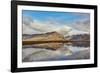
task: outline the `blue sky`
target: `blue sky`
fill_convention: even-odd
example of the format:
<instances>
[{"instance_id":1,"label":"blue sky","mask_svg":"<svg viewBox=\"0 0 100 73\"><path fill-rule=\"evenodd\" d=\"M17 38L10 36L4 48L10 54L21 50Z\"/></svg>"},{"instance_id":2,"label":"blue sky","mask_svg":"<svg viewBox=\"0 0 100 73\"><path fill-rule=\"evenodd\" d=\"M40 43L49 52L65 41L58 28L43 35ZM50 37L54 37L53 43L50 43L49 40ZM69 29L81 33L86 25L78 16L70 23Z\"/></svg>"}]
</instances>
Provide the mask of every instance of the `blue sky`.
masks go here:
<instances>
[{"instance_id":1,"label":"blue sky","mask_svg":"<svg viewBox=\"0 0 100 73\"><path fill-rule=\"evenodd\" d=\"M39 20L37 21L44 22L49 21L58 22L59 24L63 23L61 24L73 24L75 22L79 21L83 19L89 19L90 18L89 13L79 13L65 12L54 12L48 11L50 12L46 11L41 11L27 10L23 10L22 13L23 17L30 17L34 20Z\"/></svg>"}]
</instances>

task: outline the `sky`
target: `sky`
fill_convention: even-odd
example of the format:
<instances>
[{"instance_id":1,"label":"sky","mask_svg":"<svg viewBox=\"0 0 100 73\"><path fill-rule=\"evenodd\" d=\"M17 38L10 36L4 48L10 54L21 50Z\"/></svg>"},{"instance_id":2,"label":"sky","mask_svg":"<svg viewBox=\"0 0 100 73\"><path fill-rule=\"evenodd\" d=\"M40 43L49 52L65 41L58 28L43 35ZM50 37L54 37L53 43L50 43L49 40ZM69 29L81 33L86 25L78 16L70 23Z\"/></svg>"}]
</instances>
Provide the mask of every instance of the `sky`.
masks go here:
<instances>
[{"instance_id":1,"label":"sky","mask_svg":"<svg viewBox=\"0 0 100 73\"><path fill-rule=\"evenodd\" d=\"M58 21L58 24L62 24L60 23L65 24L73 24L71 23L76 22L82 19L89 19L89 13L79 13L65 12L57 12L43 11L39 11L27 10L23 10L22 13L23 17L30 17L34 20L37 20L44 23L45 21L45 23L49 21L49 22L53 23L51 22L57 23Z\"/></svg>"},{"instance_id":2,"label":"sky","mask_svg":"<svg viewBox=\"0 0 100 73\"><path fill-rule=\"evenodd\" d=\"M69 30L71 30L71 32L73 28L73 33L72 31L71 34L76 33L76 34L78 33L89 32L90 28L89 29L90 25L90 14L88 13L83 13L67 12L54 12L48 11L50 12L46 11L41 11L27 10L23 10L22 12L23 22L22 20L23 26L23 33L25 34L30 33L28 34L33 34L33 33L37 34L38 32L43 33L51 32L55 31L64 35L66 35Z\"/></svg>"}]
</instances>

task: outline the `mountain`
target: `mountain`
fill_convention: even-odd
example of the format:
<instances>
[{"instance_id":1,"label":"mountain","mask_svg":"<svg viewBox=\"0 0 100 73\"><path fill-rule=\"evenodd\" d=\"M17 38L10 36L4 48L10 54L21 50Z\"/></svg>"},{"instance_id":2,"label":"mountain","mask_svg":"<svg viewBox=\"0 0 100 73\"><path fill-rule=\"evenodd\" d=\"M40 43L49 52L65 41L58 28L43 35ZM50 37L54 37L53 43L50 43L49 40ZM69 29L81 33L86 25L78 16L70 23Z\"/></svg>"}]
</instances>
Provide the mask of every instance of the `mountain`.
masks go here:
<instances>
[{"instance_id":1,"label":"mountain","mask_svg":"<svg viewBox=\"0 0 100 73\"><path fill-rule=\"evenodd\" d=\"M49 33L45 33L45 34L34 34L34 35L31 35L31 37L28 37L28 38L23 38L23 45L32 45L33 47L35 47L35 48L51 48L51 49L56 49L59 48L63 46L63 43L60 43L58 42L58 43L57 42L49 42L49 41L61 41L64 40L64 37L63 37L64 36L56 32L49 32ZM40 41L42 41L42 43L39 43ZM46 41L46 43L43 43L44 41ZM27 37L28 35L26 35ZM25 35L24 36L25 37ZM49 42L49 43L48 42Z\"/></svg>"},{"instance_id":2,"label":"mountain","mask_svg":"<svg viewBox=\"0 0 100 73\"><path fill-rule=\"evenodd\" d=\"M63 40L64 40L64 39L63 35L60 34L56 32L47 32L49 33L39 34L35 34L31 35L31 38L23 39L25 41L55 41L60 40L58 41ZM24 33L24 37L26 35L27 36L29 35L25 34Z\"/></svg>"},{"instance_id":3,"label":"mountain","mask_svg":"<svg viewBox=\"0 0 100 73\"><path fill-rule=\"evenodd\" d=\"M86 47L90 46L90 34L80 34L76 35L73 35L65 37L68 41L69 40L75 41L76 42L72 42L71 45L76 46L82 46Z\"/></svg>"},{"instance_id":4,"label":"mountain","mask_svg":"<svg viewBox=\"0 0 100 73\"><path fill-rule=\"evenodd\" d=\"M70 38L70 40L81 41L90 41L90 34L79 34L75 35L68 36L65 38Z\"/></svg>"}]
</instances>

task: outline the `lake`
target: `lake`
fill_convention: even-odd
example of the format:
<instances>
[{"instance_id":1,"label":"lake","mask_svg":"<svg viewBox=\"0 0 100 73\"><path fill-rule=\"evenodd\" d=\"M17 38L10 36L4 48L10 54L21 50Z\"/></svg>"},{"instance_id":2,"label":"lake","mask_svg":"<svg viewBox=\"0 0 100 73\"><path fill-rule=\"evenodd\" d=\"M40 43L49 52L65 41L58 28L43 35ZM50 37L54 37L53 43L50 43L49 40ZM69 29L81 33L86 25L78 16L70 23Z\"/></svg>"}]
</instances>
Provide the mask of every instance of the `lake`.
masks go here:
<instances>
[{"instance_id":1,"label":"lake","mask_svg":"<svg viewBox=\"0 0 100 73\"><path fill-rule=\"evenodd\" d=\"M74 45L72 44L62 43L63 45L59 48L55 50L49 48L37 47L35 46L34 48L34 45L29 45L25 46L25 44L22 49L22 58L23 60L21 61L25 62L29 62L42 61L52 61L67 60L77 60L86 59L90 59L90 49L89 45L85 44L82 45L82 43L80 41L81 45L80 44L78 45L79 44Z\"/></svg>"}]
</instances>

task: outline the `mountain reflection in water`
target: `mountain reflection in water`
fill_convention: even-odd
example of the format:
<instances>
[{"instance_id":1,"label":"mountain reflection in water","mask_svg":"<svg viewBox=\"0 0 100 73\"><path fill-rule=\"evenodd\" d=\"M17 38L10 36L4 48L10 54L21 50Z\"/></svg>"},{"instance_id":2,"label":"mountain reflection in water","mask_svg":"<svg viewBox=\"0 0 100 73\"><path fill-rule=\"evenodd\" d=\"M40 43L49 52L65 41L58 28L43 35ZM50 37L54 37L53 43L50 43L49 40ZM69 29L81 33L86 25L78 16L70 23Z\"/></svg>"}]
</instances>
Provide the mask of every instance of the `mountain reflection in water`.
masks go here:
<instances>
[{"instance_id":1,"label":"mountain reflection in water","mask_svg":"<svg viewBox=\"0 0 100 73\"><path fill-rule=\"evenodd\" d=\"M37 46L36 44L34 45L26 45L28 46L24 45L23 44L22 53L22 58L23 60L21 61L26 62L41 61L49 61L64 60L72 60L85 59L89 59L90 57L90 47L88 46L90 46L89 42L82 42L78 43L69 43L71 44L65 43L59 43L64 45L60 45L58 49L57 50L53 50L49 48L46 48L42 47L42 48ZM49 44L48 42L47 44Z\"/></svg>"}]
</instances>

